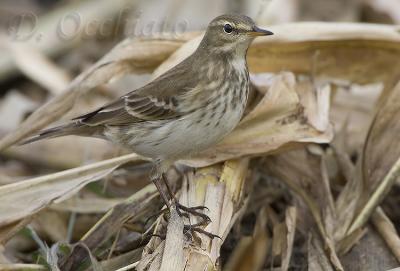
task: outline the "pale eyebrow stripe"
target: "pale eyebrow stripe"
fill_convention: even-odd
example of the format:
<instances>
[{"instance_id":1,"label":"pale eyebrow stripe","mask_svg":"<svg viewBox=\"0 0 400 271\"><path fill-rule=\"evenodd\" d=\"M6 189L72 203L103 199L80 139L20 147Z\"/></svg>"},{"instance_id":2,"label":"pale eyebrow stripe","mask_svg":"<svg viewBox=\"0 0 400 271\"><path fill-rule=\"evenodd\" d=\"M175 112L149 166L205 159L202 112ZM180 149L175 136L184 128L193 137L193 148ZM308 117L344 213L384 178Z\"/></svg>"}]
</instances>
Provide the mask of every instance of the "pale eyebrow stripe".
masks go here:
<instances>
[{"instance_id":1,"label":"pale eyebrow stripe","mask_svg":"<svg viewBox=\"0 0 400 271\"><path fill-rule=\"evenodd\" d=\"M237 26L233 23L225 20L220 20L215 22L214 22L210 25L213 26L224 26L225 24L229 24L233 26Z\"/></svg>"}]
</instances>

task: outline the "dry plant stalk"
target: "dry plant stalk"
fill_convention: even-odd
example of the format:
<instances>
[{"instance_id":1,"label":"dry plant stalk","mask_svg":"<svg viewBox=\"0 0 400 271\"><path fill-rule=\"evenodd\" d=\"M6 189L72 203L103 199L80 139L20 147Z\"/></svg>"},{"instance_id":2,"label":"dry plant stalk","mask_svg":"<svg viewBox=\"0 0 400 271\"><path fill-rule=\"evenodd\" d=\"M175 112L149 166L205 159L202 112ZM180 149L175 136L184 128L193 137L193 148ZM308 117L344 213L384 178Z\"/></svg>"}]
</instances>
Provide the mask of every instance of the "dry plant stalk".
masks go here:
<instances>
[{"instance_id":1,"label":"dry plant stalk","mask_svg":"<svg viewBox=\"0 0 400 271\"><path fill-rule=\"evenodd\" d=\"M138 266L138 270L213 270L218 263L220 252L220 247L227 236L232 226L245 209L247 197L246 189L251 188L253 180L247 177L249 162L248 158L227 161L222 165L217 165L199 169L194 173L190 171L182 187L179 199L182 204L190 206L194 206L203 205L209 208L210 212L211 223L204 228L204 230L216 234L223 239L215 238L213 240L201 234L195 234L193 237L193 242L188 242L182 233L183 223L179 217L172 215L168 224L167 236L165 241L161 241L154 236L145 249L145 252ZM191 217L190 223L196 223L195 218ZM173 252L167 249L173 247ZM162 226L157 229L162 230ZM180 247L175 245L180 243Z\"/></svg>"},{"instance_id":2,"label":"dry plant stalk","mask_svg":"<svg viewBox=\"0 0 400 271\"><path fill-rule=\"evenodd\" d=\"M19 270L24 271L28 271L30 270L35 271L39 271L44 270L42 271L48 270L46 266L35 264L0 264L0 270L7 271L17 271Z\"/></svg>"},{"instance_id":3,"label":"dry plant stalk","mask_svg":"<svg viewBox=\"0 0 400 271\"><path fill-rule=\"evenodd\" d=\"M388 246L391 250L393 254L397 259L399 263L400 261L400 238L398 234L394 225L386 215L381 208L377 208L377 209L372 216L372 221L379 233L383 238Z\"/></svg>"}]
</instances>

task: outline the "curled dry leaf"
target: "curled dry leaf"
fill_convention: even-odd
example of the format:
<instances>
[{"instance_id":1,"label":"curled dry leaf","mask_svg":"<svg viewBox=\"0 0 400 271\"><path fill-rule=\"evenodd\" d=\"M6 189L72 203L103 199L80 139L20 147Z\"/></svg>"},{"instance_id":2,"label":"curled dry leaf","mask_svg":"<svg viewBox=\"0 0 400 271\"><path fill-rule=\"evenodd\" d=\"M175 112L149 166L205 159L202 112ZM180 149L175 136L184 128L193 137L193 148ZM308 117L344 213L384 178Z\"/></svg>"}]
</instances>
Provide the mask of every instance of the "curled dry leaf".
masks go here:
<instances>
[{"instance_id":1,"label":"curled dry leaf","mask_svg":"<svg viewBox=\"0 0 400 271\"><path fill-rule=\"evenodd\" d=\"M136 154L131 154L120 157L103 161L89 165L35 178L20 182L2 186L0 188L0 228L34 214L53 203L58 203L70 197L85 185L89 183L100 179L108 175L121 164L140 159ZM24 199L22 202L20 199Z\"/></svg>"},{"instance_id":2,"label":"curled dry leaf","mask_svg":"<svg viewBox=\"0 0 400 271\"><path fill-rule=\"evenodd\" d=\"M249 66L254 73L267 72L277 72L283 70L289 70L295 73L306 74L313 74L318 77L329 79L347 80L353 83L364 84L382 82L389 86L395 84L400 74L400 62L398 58L400 51L400 34L395 26L351 23L331 23L295 23L269 27L276 35L269 37L264 37L256 39L248 54ZM386 70L382 73L382 67L392 67Z\"/></svg>"},{"instance_id":3,"label":"curled dry leaf","mask_svg":"<svg viewBox=\"0 0 400 271\"><path fill-rule=\"evenodd\" d=\"M385 100L380 104L369 130L367 138L364 146L361 164L361 180L363 185L354 220L348 231L350 233L365 223L390 190L392 186L400 175L400 146L396 138L400 131L400 125L399 121L400 115L400 81Z\"/></svg>"},{"instance_id":4,"label":"curled dry leaf","mask_svg":"<svg viewBox=\"0 0 400 271\"><path fill-rule=\"evenodd\" d=\"M191 160L186 162L192 165L201 166L221 161L228 159L251 155L260 155L270 153L283 146L288 147L289 143L302 142L311 142L326 143L330 141L333 135L333 129L329 123L328 117L329 107L329 87L324 88L323 92L315 88L310 80L296 81L295 76L288 72L279 74L275 77L268 91L257 105L225 139L216 146L197 155ZM267 75L265 80L271 80ZM260 83L260 74L257 82Z\"/></svg>"}]
</instances>

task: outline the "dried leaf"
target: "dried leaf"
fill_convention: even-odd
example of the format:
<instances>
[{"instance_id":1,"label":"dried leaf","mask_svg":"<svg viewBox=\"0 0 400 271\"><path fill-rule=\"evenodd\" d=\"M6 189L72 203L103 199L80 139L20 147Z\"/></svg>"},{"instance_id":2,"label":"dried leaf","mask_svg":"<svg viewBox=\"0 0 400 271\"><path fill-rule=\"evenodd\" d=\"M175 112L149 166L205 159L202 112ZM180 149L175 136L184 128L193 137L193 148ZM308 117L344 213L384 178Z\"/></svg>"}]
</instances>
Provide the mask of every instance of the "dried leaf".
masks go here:
<instances>
[{"instance_id":1,"label":"dried leaf","mask_svg":"<svg viewBox=\"0 0 400 271\"><path fill-rule=\"evenodd\" d=\"M115 168L124 163L139 159L138 155L132 154L80 167L72 169L11 184L0 187L0 226L4 226L31 215L48 206L52 203L57 203L62 201L71 196L88 183L101 179L111 173ZM24 199L22 202L20 199Z\"/></svg>"},{"instance_id":2,"label":"dried leaf","mask_svg":"<svg viewBox=\"0 0 400 271\"><path fill-rule=\"evenodd\" d=\"M314 154L304 149L295 150L269 157L265 161L265 165L268 173L277 177L284 182L304 201L313 217L318 229L324 243L324 248L332 265L338 270L344 270L336 254L335 245L332 234L331 223L332 218L335 214L333 207L332 196L328 196L329 191L326 181L320 181L326 177L323 168L321 168L322 159L320 156L320 151L315 151ZM302 164L297 162L302 160Z\"/></svg>"},{"instance_id":3,"label":"dried leaf","mask_svg":"<svg viewBox=\"0 0 400 271\"><path fill-rule=\"evenodd\" d=\"M400 146L395 138L400 132L400 124L398 120L400 116L400 112L399 108L400 102L400 81L389 95L386 100L381 103L379 108L371 125L366 141L363 152L362 161L362 176L363 188L361 197L358 203L358 209L353 222L348 231L350 233L365 223L369 218L373 212L390 190L392 186L400 175Z\"/></svg>"},{"instance_id":4,"label":"dried leaf","mask_svg":"<svg viewBox=\"0 0 400 271\"><path fill-rule=\"evenodd\" d=\"M398 58L400 47L400 34L395 26L349 23L338 23L307 22L303 23L293 23L268 27L276 34L271 37L256 39L249 51L248 58L249 66L252 72L275 72L286 70L302 74L312 74L316 77L330 79L346 80L354 83L363 84L382 82L389 86L395 84L400 74L400 62ZM389 71L382 73L381 67L393 67ZM318 54L317 60L314 58Z\"/></svg>"},{"instance_id":5,"label":"dried leaf","mask_svg":"<svg viewBox=\"0 0 400 271\"><path fill-rule=\"evenodd\" d=\"M119 199L115 198L111 199L101 198L85 198L73 197L57 204L50 205L50 209L58 211L65 211L85 214L94 213L103 213L107 211L118 204L122 203L125 199Z\"/></svg>"},{"instance_id":6,"label":"dried leaf","mask_svg":"<svg viewBox=\"0 0 400 271\"><path fill-rule=\"evenodd\" d=\"M156 191L156 187L152 184L150 184L122 202L122 203L115 206L106 213L81 239L79 243L83 243L92 251L99 247L113 235L120 230L124 223L133 217L137 219L143 215L143 210L149 207L157 196ZM87 256L85 250L77 246L62 262L62 270L76 270L82 262Z\"/></svg>"},{"instance_id":7,"label":"dried leaf","mask_svg":"<svg viewBox=\"0 0 400 271\"><path fill-rule=\"evenodd\" d=\"M184 161L191 165L202 166L233 158L250 155L260 155L273 152L279 148L295 142L311 142L326 143L331 140L333 130L329 123L327 114L322 112L329 112L329 89L325 89L324 93L315 90L310 80L304 80L300 82L296 82L294 75L290 73L283 73L276 76L269 90L262 99L248 115L246 115L236 129L232 132L220 143L216 146L205 151L195 156L189 161Z\"/></svg>"},{"instance_id":8,"label":"dried leaf","mask_svg":"<svg viewBox=\"0 0 400 271\"><path fill-rule=\"evenodd\" d=\"M237 245L223 271L238 271L255 270L253 271L261 270L266 259L266 258L270 244L270 238L266 229L267 220L267 216L265 208L259 212L256 223L254 231L252 237L243 236Z\"/></svg>"}]
</instances>

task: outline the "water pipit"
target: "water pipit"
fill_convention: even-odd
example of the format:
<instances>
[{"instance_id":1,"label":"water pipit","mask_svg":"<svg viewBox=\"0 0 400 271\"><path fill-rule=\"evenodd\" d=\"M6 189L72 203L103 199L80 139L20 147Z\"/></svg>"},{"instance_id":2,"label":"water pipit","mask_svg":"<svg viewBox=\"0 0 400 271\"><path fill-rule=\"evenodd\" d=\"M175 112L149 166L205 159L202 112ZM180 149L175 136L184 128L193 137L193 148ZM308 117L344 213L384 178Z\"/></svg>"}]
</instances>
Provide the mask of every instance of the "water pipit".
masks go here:
<instances>
[{"instance_id":1,"label":"water pipit","mask_svg":"<svg viewBox=\"0 0 400 271\"><path fill-rule=\"evenodd\" d=\"M223 15L216 18L210 23L200 44L193 54L174 67L143 87L130 92L114 101L84 115L77 117L67 124L46 130L23 142L28 143L46 138L50 138L68 135L76 135L102 138L128 148L139 154L153 159L155 165L150 176L168 208L175 206L179 213L189 213L200 216L207 220L207 216L200 211L201 207L184 207L176 201L164 178L164 173L174 162L214 145L235 128L242 116L246 105L249 89L249 76L246 59L246 53L253 39L258 36L273 35L270 31L258 28L250 17L239 15ZM163 189L163 182L167 187L167 194Z\"/></svg>"}]
</instances>

